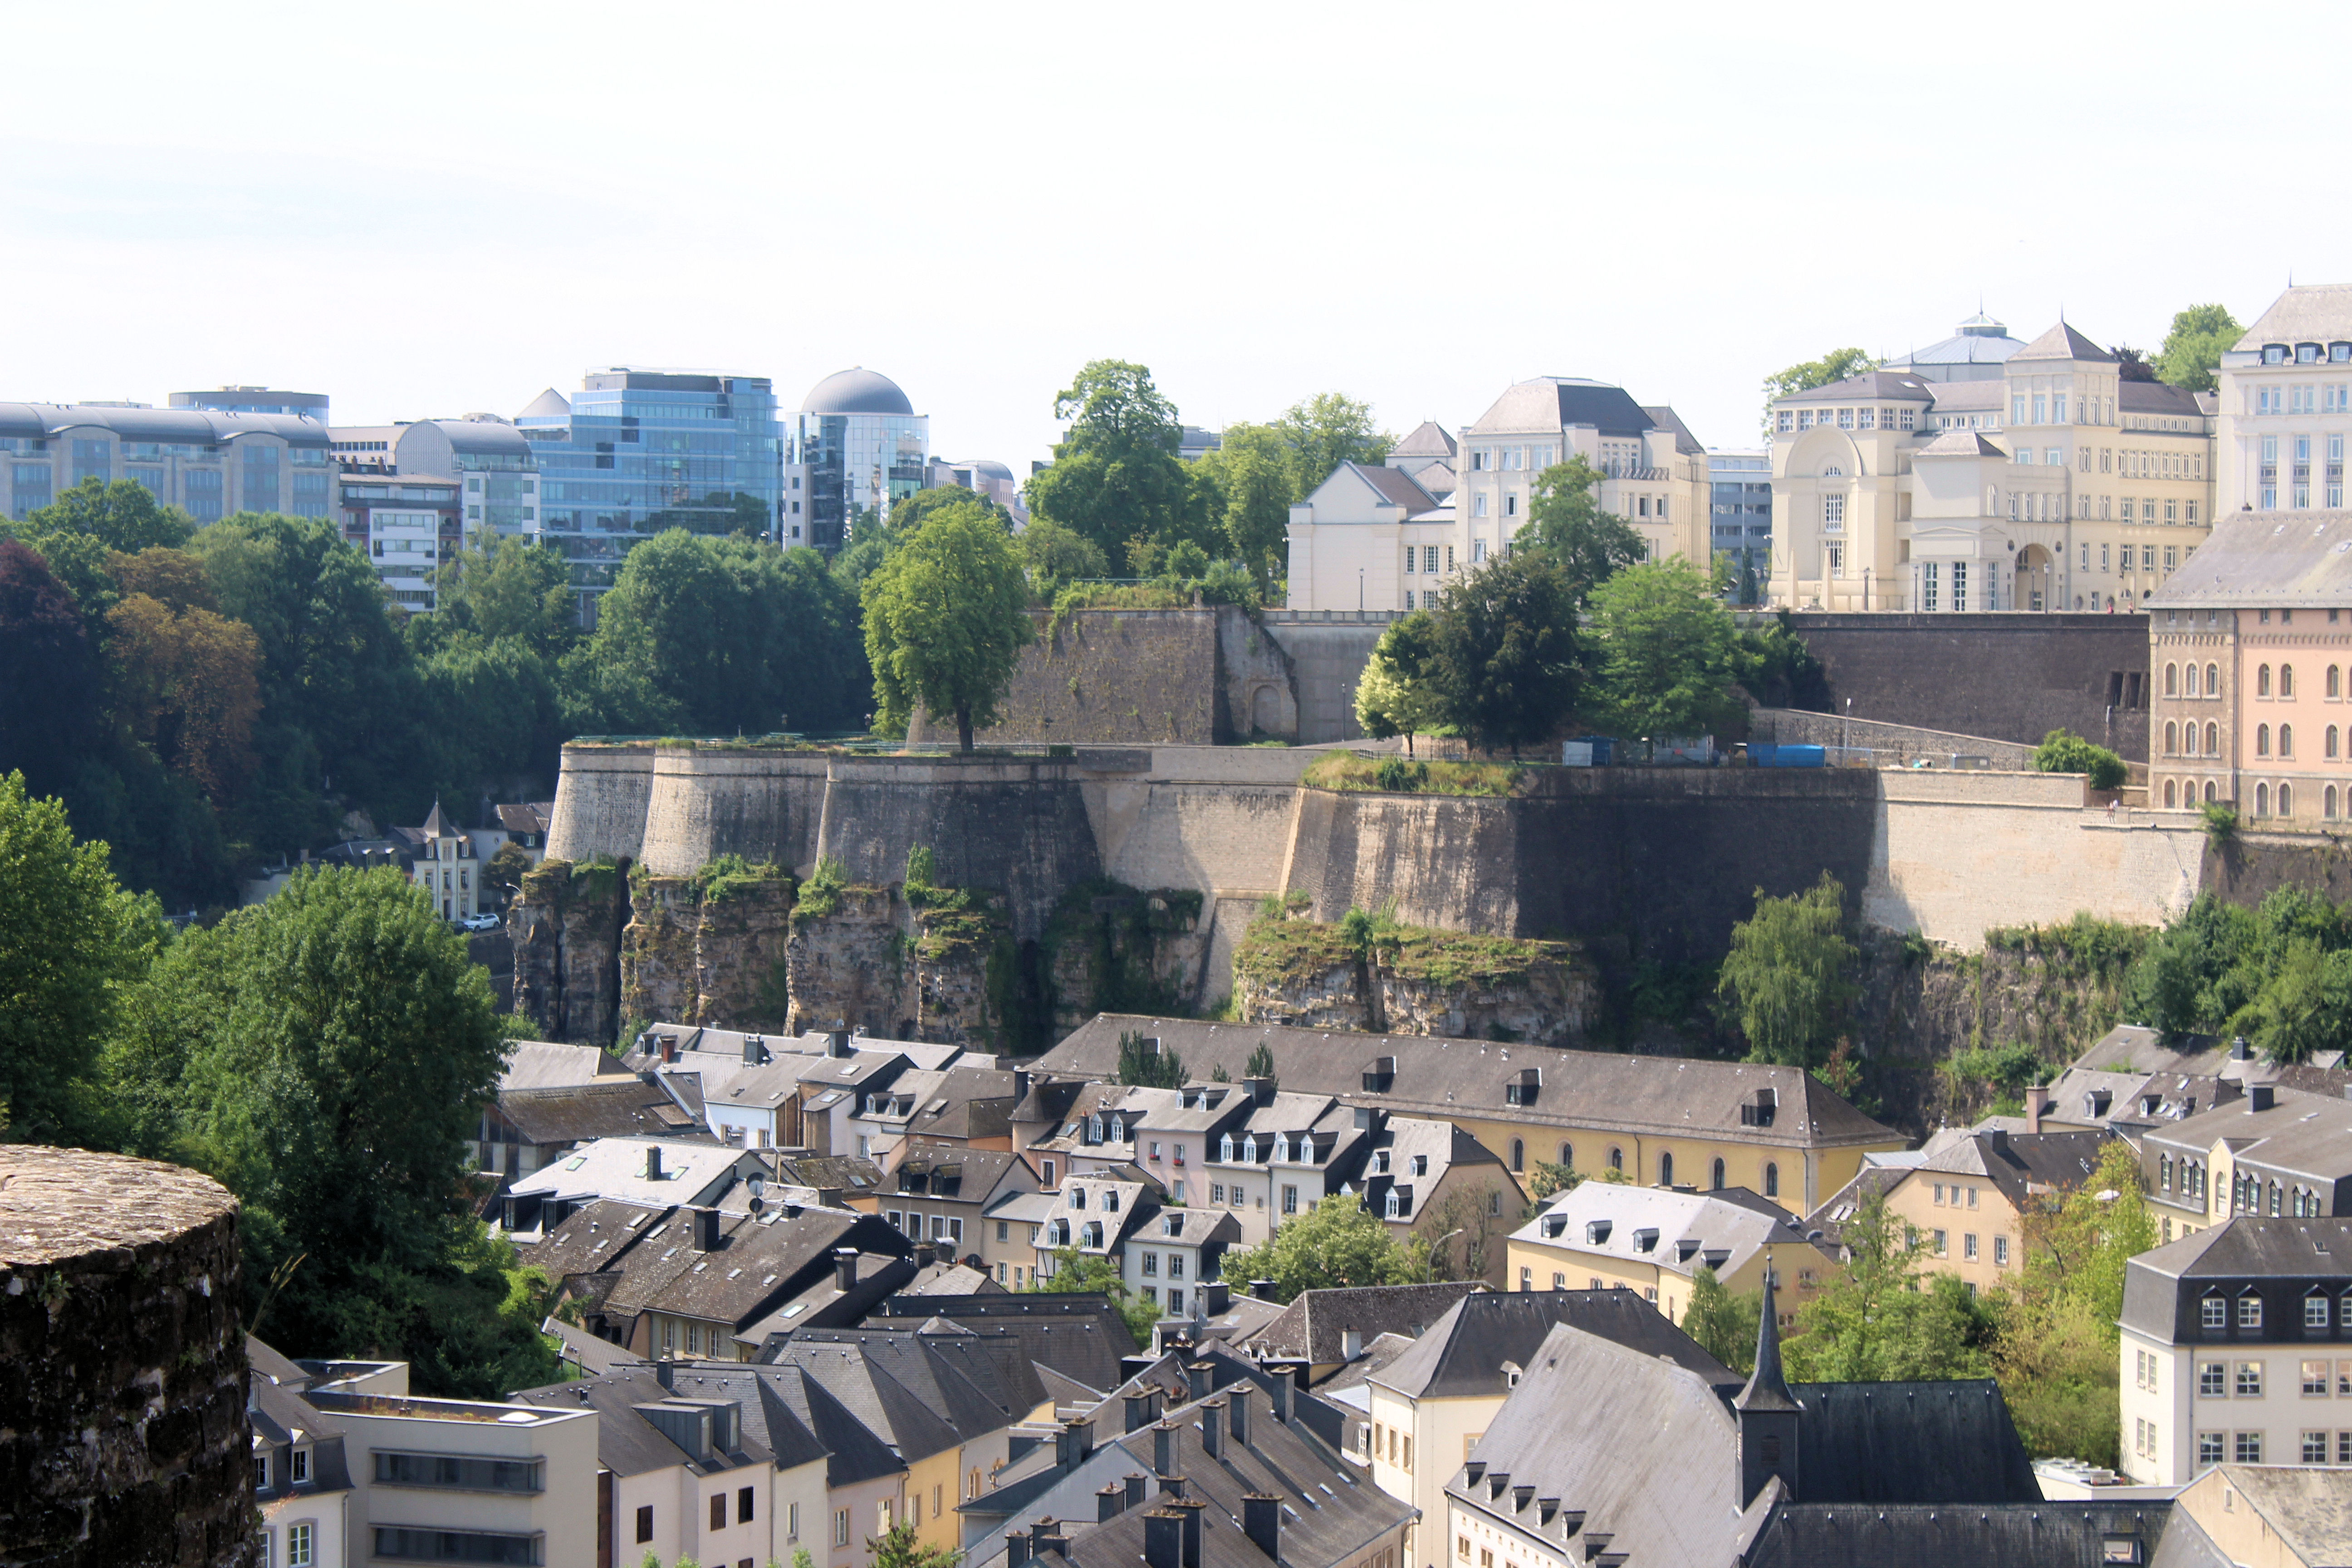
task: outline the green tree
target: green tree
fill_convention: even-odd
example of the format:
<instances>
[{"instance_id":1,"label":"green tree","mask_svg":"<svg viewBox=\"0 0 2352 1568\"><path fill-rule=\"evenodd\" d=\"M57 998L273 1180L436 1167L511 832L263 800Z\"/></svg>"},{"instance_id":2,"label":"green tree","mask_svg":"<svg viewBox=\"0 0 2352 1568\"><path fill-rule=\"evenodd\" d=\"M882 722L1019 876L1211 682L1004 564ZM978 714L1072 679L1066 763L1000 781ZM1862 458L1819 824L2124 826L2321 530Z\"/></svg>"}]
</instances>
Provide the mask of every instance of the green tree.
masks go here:
<instances>
[{"instance_id":1,"label":"green tree","mask_svg":"<svg viewBox=\"0 0 2352 1568\"><path fill-rule=\"evenodd\" d=\"M1370 405L1331 391L1296 403L1272 427L1287 449L1293 500L1303 499L1332 474L1342 462L1355 462L1376 467L1383 463L1397 438L1376 428Z\"/></svg>"},{"instance_id":2,"label":"green tree","mask_svg":"<svg viewBox=\"0 0 2352 1568\"><path fill-rule=\"evenodd\" d=\"M1875 358L1858 347L1835 349L1818 360L1795 363L1765 378L1763 384L1765 398L1762 424L1768 437L1773 428L1771 403L1780 398L1833 384L1874 368Z\"/></svg>"},{"instance_id":3,"label":"green tree","mask_svg":"<svg viewBox=\"0 0 2352 1568\"><path fill-rule=\"evenodd\" d=\"M1723 1285L1713 1268L1703 1263L1693 1276L1689 1302L1680 1327L1725 1366L1744 1373L1752 1369L1761 1310L1760 1292L1733 1294Z\"/></svg>"},{"instance_id":4,"label":"green tree","mask_svg":"<svg viewBox=\"0 0 2352 1568\"><path fill-rule=\"evenodd\" d=\"M1740 632L1741 683L1760 706L1804 708L1825 711L1829 705L1825 670L1796 632L1791 613L1784 607L1768 626Z\"/></svg>"},{"instance_id":5,"label":"green tree","mask_svg":"<svg viewBox=\"0 0 2352 1568\"><path fill-rule=\"evenodd\" d=\"M2054 773L2080 773L2087 775L2091 788L2116 789L2127 780L2127 766L2116 752L2074 735L2062 727L2049 731L2035 751L2033 760L2037 771Z\"/></svg>"},{"instance_id":6,"label":"green tree","mask_svg":"<svg viewBox=\"0 0 2352 1568\"><path fill-rule=\"evenodd\" d=\"M1222 1277L1245 1289L1252 1279L1274 1279L1278 1300L1287 1301L1307 1289L1412 1283L1427 1277L1426 1258L1422 1247L1401 1246L1383 1222L1367 1210L1357 1196L1335 1194L1311 1205L1303 1214L1284 1219L1269 1241L1227 1253Z\"/></svg>"},{"instance_id":7,"label":"green tree","mask_svg":"<svg viewBox=\"0 0 2352 1568\"><path fill-rule=\"evenodd\" d=\"M1186 1079L1181 1057L1171 1050L1145 1048L1145 1037L1137 1031L1124 1031L1119 1037L1116 1082L1125 1085L1168 1089L1180 1088Z\"/></svg>"},{"instance_id":8,"label":"green tree","mask_svg":"<svg viewBox=\"0 0 2352 1568\"><path fill-rule=\"evenodd\" d=\"M884 727L897 729L909 721L918 703L931 713L954 717L961 751L971 752L975 730L996 722L1000 700L1034 629L1027 612L1027 584L1007 535L975 504L938 510L904 539L861 588L866 652L874 672L875 694Z\"/></svg>"},{"instance_id":9,"label":"green tree","mask_svg":"<svg viewBox=\"0 0 2352 1568\"><path fill-rule=\"evenodd\" d=\"M466 629L491 641L516 639L542 658L557 658L578 641L576 596L571 585L568 563L561 550L551 545L532 545L513 535L498 535L481 550L464 552L452 566L441 570L442 617L455 629Z\"/></svg>"},{"instance_id":10,"label":"green tree","mask_svg":"<svg viewBox=\"0 0 2352 1568\"><path fill-rule=\"evenodd\" d=\"M183 549L196 531L192 519L178 507L160 504L148 486L128 479L106 482L92 476L58 495L50 505L32 510L15 529L19 536L35 544L47 536L62 533L82 535L100 542L110 550L131 555L152 547Z\"/></svg>"},{"instance_id":11,"label":"green tree","mask_svg":"<svg viewBox=\"0 0 2352 1568\"><path fill-rule=\"evenodd\" d=\"M1917 1279L1917 1231L1887 1211L1883 1192L1864 1194L1840 1234L1850 1258L1843 1271L1829 1273L1813 1297L1795 1309L1795 1330L1782 1343L1790 1379L1810 1382L1942 1380L1989 1375L2000 1323L1992 1300L1974 1300L1956 1275L1939 1274L1924 1282Z\"/></svg>"},{"instance_id":12,"label":"green tree","mask_svg":"<svg viewBox=\"0 0 2352 1568\"><path fill-rule=\"evenodd\" d=\"M1033 594L1042 601L1050 601L1065 585L1076 581L1105 578L1110 574L1108 559L1097 545L1068 529L1043 518L1032 520L1016 539L1018 550L1027 572Z\"/></svg>"},{"instance_id":13,"label":"green tree","mask_svg":"<svg viewBox=\"0 0 2352 1568\"><path fill-rule=\"evenodd\" d=\"M1554 560L1562 570L1571 603L1580 609L1593 588L1620 571L1648 559L1648 543L1624 518L1601 510L1597 491L1603 476L1580 455L1542 470L1532 488L1529 514L1531 540ZM1529 541L1523 532L1521 546Z\"/></svg>"},{"instance_id":14,"label":"green tree","mask_svg":"<svg viewBox=\"0 0 2352 1568\"><path fill-rule=\"evenodd\" d=\"M1118 1268L1103 1257L1088 1255L1073 1247L1055 1250L1052 1271L1041 1275L1033 1269L1031 1281L1022 1289L1025 1292L1052 1293L1096 1293L1107 1297L1119 1313L1138 1345L1149 1344L1160 1316L1157 1304L1139 1299L1126 1285Z\"/></svg>"},{"instance_id":15,"label":"green tree","mask_svg":"<svg viewBox=\"0 0 2352 1568\"><path fill-rule=\"evenodd\" d=\"M1030 479L1025 491L1033 515L1061 524L1093 542L1112 559L1124 559L1130 539L1165 545L1193 534L1191 478L1178 455L1182 427L1174 405L1156 388L1147 367L1125 362L1100 360L1089 363L1055 400L1055 418L1071 421L1051 466Z\"/></svg>"},{"instance_id":16,"label":"green tree","mask_svg":"<svg viewBox=\"0 0 2352 1568\"><path fill-rule=\"evenodd\" d=\"M156 965L107 1058L108 1084L126 1109L135 1152L168 1155L208 1171L239 1196L247 1278L257 1282L254 1330L328 1355L396 1354L413 1362L420 1386L435 1392L481 1395L554 1379L557 1364L536 1328L549 1303L545 1279L519 1268L510 1247L486 1235L460 1173L481 1106L493 1095L506 1049L485 971L467 962L465 944L398 870L303 870L275 898L179 938Z\"/></svg>"},{"instance_id":17,"label":"green tree","mask_svg":"<svg viewBox=\"0 0 2352 1568\"><path fill-rule=\"evenodd\" d=\"M2320 1053L2352 1048L2352 951L2324 952L2318 940L2302 937L2293 942L2252 1005L2251 1037L2268 1060L2279 1063L2303 1062Z\"/></svg>"},{"instance_id":18,"label":"green tree","mask_svg":"<svg viewBox=\"0 0 2352 1568\"><path fill-rule=\"evenodd\" d=\"M519 892L520 881L531 868L533 863L528 851L516 840L509 839L502 843L484 865L480 875L483 887L510 900Z\"/></svg>"},{"instance_id":19,"label":"green tree","mask_svg":"<svg viewBox=\"0 0 2352 1568\"><path fill-rule=\"evenodd\" d=\"M1252 1052L1245 1063L1244 1079L1263 1079L1271 1081L1277 1079L1275 1060L1269 1046L1262 1041Z\"/></svg>"},{"instance_id":20,"label":"green tree","mask_svg":"<svg viewBox=\"0 0 2352 1568\"><path fill-rule=\"evenodd\" d=\"M1433 622L1426 679L1437 719L1483 749L1509 748L1515 755L1523 744L1547 740L1577 707L1578 647L1573 592L1566 573L1546 552L1517 552L1501 562L1488 563L1444 592Z\"/></svg>"},{"instance_id":21,"label":"green tree","mask_svg":"<svg viewBox=\"0 0 2352 1568\"><path fill-rule=\"evenodd\" d=\"M1857 991L1850 977L1859 953L1844 933L1843 888L1826 871L1816 885L1803 893L1776 899L1757 889L1755 914L1735 926L1718 980L1718 993L1730 1002L1749 1047L1748 1059L1811 1068L1823 1062L1840 1032Z\"/></svg>"},{"instance_id":22,"label":"green tree","mask_svg":"<svg viewBox=\"0 0 2352 1568\"><path fill-rule=\"evenodd\" d=\"M2189 392L2213 392L2217 387L2217 372L2222 354L2235 345L2244 330L2224 305L2204 304L2188 308L2175 314L2168 332L2153 363L2158 378Z\"/></svg>"},{"instance_id":23,"label":"green tree","mask_svg":"<svg viewBox=\"0 0 2352 1568\"><path fill-rule=\"evenodd\" d=\"M920 1542L912 1523L902 1518L882 1538L867 1538L871 1568L956 1568L965 1554L958 1549Z\"/></svg>"},{"instance_id":24,"label":"green tree","mask_svg":"<svg viewBox=\"0 0 2352 1568\"><path fill-rule=\"evenodd\" d=\"M1728 610L1711 594L1709 584L1687 561L1676 558L1629 566L1600 584L1592 593L1591 633L1599 659L1591 679L1592 697L1613 733L1632 737L1680 737L1720 732L1739 718L1743 708L1732 688L1740 666L1737 631Z\"/></svg>"},{"instance_id":25,"label":"green tree","mask_svg":"<svg viewBox=\"0 0 2352 1568\"><path fill-rule=\"evenodd\" d=\"M1222 432L1220 447L1203 456L1194 467L1196 487L1209 487L1202 504L1214 519L1226 546L1252 574L1263 597L1271 597L1273 584L1286 575L1289 507L1302 495L1297 485L1295 455L1281 427L1265 425L1235 424Z\"/></svg>"},{"instance_id":26,"label":"green tree","mask_svg":"<svg viewBox=\"0 0 2352 1568\"><path fill-rule=\"evenodd\" d=\"M29 796L21 772L0 776L0 1126L17 1137L60 1142L91 1138L104 1125L103 1100L92 1084L100 1044L113 1029L128 988L135 984L162 942L162 926L152 899L139 899L116 884L104 843L76 843L61 801Z\"/></svg>"},{"instance_id":27,"label":"green tree","mask_svg":"<svg viewBox=\"0 0 2352 1568\"><path fill-rule=\"evenodd\" d=\"M1353 706L1359 725L1374 740L1403 735L1412 754L1413 736L1435 727L1439 707L1425 680L1434 652L1434 623L1429 612L1415 611L1391 624L1381 634L1358 682Z\"/></svg>"},{"instance_id":28,"label":"green tree","mask_svg":"<svg viewBox=\"0 0 2352 1568\"><path fill-rule=\"evenodd\" d=\"M1564 1164L1539 1161L1535 1163L1529 1173L1528 1189L1531 1198L1539 1204L1545 1199L1561 1193L1571 1191L1585 1179L1583 1174Z\"/></svg>"},{"instance_id":29,"label":"green tree","mask_svg":"<svg viewBox=\"0 0 2352 1568\"><path fill-rule=\"evenodd\" d=\"M912 531L935 513L944 510L976 508L994 520L1008 535L1013 531L1013 518L1004 507L971 489L959 485L941 485L900 497L892 503L887 521L887 531L902 535Z\"/></svg>"}]
</instances>

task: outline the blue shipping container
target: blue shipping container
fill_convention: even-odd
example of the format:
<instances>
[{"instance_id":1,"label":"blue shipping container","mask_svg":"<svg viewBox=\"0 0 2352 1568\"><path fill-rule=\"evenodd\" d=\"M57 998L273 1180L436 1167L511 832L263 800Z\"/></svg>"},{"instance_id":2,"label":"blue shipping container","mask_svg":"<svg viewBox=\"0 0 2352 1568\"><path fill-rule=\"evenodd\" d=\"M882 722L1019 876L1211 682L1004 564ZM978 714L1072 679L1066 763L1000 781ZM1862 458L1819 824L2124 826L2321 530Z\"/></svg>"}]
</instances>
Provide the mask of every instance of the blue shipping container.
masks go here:
<instances>
[{"instance_id":1,"label":"blue shipping container","mask_svg":"<svg viewBox=\"0 0 2352 1568\"><path fill-rule=\"evenodd\" d=\"M1757 767L1822 768L1826 766L1825 749L1820 745L1794 744L1767 744L1750 742L1747 748L1750 764Z\"/></svg>"}]
</instances>

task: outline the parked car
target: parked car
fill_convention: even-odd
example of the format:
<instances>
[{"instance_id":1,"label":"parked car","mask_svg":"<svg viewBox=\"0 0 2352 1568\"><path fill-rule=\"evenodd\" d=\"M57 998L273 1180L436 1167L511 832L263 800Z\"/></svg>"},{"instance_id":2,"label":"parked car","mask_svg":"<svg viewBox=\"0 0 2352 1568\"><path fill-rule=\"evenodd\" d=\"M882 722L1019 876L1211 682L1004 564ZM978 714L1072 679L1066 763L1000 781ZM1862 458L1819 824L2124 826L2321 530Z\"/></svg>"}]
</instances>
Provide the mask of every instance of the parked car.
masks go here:
<instances>
[{"instance_id":1,"label":"parked car","mask_svg":"<svg viewBox=\"0 0 2352 1568\"><path fill-rule=\"evenodd\" d=\"M502 922L497 915L486 913L480 913L461 918L457 923L465 930L470 931L487 931L499 929Z\"/></svg>"}]
</instances>

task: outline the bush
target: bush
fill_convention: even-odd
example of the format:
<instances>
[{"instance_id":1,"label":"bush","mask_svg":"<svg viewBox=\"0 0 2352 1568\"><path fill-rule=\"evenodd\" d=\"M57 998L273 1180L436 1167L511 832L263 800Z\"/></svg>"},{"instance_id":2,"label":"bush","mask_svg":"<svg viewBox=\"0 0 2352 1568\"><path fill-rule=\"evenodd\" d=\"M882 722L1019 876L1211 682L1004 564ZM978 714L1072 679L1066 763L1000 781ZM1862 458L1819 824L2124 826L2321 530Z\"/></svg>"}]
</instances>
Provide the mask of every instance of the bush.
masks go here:
<instances>
[{"instance_id":1,"label":"bush","mask_svg":"<svg viewBox=\"0 0 2352 1568\"><path fill-rule=\"evenodd\" d=\"M2062 727L2049 731L2034 753L2034 766L2042 773L2085 774L2092 788L2105 790L2120 788L2129 774L2124 761L2116 752L2074 735Z\"/></svg>"},{"instance_id":2,"label":"bush","mask_svg":"<svg viewBox=\"0 0 2352 1568\"><path fill-rule=\"evenodd\" d=\"M2224 848L2235 839L2239 826L2239 819L2233 806L2228 803L2215 801L2204 803L2201 811L2209 844L2217 850Z\"/></svg>"}]
</instances>

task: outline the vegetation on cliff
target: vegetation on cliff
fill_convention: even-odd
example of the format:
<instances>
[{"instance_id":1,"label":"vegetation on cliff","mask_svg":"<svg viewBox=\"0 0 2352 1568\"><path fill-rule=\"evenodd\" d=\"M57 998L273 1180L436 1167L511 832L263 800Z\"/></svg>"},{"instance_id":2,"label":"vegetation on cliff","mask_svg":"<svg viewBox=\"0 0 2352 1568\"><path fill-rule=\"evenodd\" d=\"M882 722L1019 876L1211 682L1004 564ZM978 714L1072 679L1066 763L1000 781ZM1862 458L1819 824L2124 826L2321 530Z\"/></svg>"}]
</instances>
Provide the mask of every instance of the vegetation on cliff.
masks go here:
<instances>
[{"instance_id":1,"label":"vegetation on cliff","mask_svg":"<svg viewBox=\"0 0 2352 1568\"><path fill-rule=\"evenodd\" d=\"M1331 752L1318 759L1301 777L1307 787L1349 792L1406 793L1459 796L1506 797L1521 792L1531 770L1515 764L1486 762L1413 762L1393 757L1378 758L1348 752Z\"/></svg>"},{"instance_id":2,"label":"vegetation on cliff","mask_svg":"<svg viewBox=\"0 0 2352 1568\"><path fill-rule=\"evenodd\" d=\"M2298 1061L2322 1051L2352 1048L2352 904L2338 904L2298 887L2273 890L2256 910L2225 903L2209 893L2200 895L2183 916L2150 942L2133 965L2126 986L2125 1005L2128 1015L2162 1029L2246 1036L2273 1061Z\"/></svg>"},{"instance_id":3,"label":"vegetation on cliff","mask_svg":"<svg viewBox=\"0 0 2352 1568\"><path fill-rule=\"evenodd\" d=\"M1843 885L1825 871L1817 886L1799 895L1775 899L1758 889L1752 918L1735 926L1718 979L1718 991L1729 1005L1748 1047L1748 1059L1816 1068L1829 1059L1833 1044L1847 1027L1849 1010L1858 992L1851 978L1858 951L1846 936Z\"/></svg>"}]
</instances>

